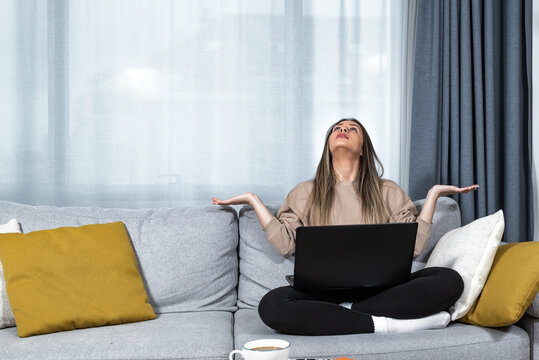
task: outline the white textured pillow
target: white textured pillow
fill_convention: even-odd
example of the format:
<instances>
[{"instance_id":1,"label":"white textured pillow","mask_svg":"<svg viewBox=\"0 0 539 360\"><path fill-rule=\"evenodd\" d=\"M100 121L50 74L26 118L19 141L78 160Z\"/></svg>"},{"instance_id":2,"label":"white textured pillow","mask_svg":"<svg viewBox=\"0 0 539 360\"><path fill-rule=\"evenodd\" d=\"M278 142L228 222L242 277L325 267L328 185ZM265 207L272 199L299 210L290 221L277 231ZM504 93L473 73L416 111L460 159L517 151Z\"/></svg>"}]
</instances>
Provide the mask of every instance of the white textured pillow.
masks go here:
<instances>
[{"instance_id":1,"label":"white textured pillow","mask_svg":"<svg viewBox=\"0 0 539 360\"><path fill-rule=\"evenodd\" d=\"M445 267L453 269L461 275L464 283L464 289L462 295L450 309L451 317L453 321L463 317L469 310L481 292L488 276L499 244L503 235L504 227L504 220L503 211L499 210L495 214L478 219L471 223L447 233L440 239L429 258L426 267Z\"/></svg>"},{"instance_id":2,"label":"white textured pillow","mask_svg":"<svg viewBox=\"0 0 539 360\"><path fill-rule=\"evenodd\" d=\"M0 329L7 327L16 326L14 316L9 303L8 298L6 291L6 286L2 264L0 262ZM0 233L21 233L20 227L18 222L16 219L12 219L6 224L0 225Z\"/></svg>"}]
</instances>

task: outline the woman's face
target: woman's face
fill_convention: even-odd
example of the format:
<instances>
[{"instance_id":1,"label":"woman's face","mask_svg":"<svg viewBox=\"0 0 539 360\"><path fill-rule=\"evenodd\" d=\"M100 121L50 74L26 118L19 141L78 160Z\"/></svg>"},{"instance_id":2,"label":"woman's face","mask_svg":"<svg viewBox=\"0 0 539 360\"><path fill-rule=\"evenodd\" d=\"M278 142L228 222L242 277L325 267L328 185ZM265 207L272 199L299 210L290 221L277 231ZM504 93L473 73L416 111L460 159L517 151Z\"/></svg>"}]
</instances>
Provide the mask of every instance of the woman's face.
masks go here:
<instances>
[{"instance_id":1,"label":"woman's face","mask_svg":"<svg viewBox=\"0 0 539 360\"><path fill-rule=\"evenodd\" d=\"M361 129L358 124L353 121L346 120L340 122L336 125L335 125L329 138L329 148L332 155L335 156L337 150L347 150L358 156L362 156L363 136Z\"/></svg>"}]
</instances>

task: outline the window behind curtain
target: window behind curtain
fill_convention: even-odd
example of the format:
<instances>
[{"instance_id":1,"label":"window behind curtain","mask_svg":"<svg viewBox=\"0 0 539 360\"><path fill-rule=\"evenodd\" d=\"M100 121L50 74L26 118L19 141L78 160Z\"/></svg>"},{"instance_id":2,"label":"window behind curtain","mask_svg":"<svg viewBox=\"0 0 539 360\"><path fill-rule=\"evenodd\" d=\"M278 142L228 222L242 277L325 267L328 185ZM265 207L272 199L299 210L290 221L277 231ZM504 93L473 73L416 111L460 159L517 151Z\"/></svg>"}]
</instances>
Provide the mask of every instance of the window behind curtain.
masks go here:
<instances>
[{"instance_id":1,"label":"window behind curtain","mask_svg":"<svg viewBox=\"0 0 539 360\"><path fill-rule=\"evenodd\" d=\"M133 1L105 0L47 1L12 0L0 2L0 70L1 126L4 137L0 145L0 198L9 200L37 204L143 207L210 204L210 197L225 198L252 190L266 202L278 204L297 183L313 177L321 154L325 132L331 123L343 117L357 117L367 128L385 168L385 177L400 182L401 170L401 127L406 118L404 62L407 54L405 50L407 7L402 1L191 1Z\"/></svg>"}]
</instances>

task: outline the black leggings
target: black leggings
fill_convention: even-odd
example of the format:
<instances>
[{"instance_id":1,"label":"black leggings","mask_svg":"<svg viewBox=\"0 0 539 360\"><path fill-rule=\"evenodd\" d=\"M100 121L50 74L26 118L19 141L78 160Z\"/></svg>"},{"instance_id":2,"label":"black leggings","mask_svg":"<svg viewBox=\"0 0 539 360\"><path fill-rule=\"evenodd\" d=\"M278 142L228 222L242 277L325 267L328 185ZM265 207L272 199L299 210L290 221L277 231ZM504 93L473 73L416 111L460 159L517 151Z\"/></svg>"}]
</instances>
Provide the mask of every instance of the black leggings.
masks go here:
<instances>
[{"instance_id":1,"label":"black leggings","mask_svg":"<svg viewBox=\"0 0 539 360\"><path fill-rule=\"evenodd\" d=\"M464 286L461 276L453 269L438 267L431 267L412 273L409 282L389 288L365 289L357 289L345 291L330 291L311 293L300 292L288 286L277 288L269 292L261 299L258 309L260 317L266 325L281 333L301 335L337 335L375 332L371 315L403 319L419 318L427 316L446 310L455 303L462 293ZM343 302L353 302L351 310L339 305Z\"/></svg>"}]
</instances>

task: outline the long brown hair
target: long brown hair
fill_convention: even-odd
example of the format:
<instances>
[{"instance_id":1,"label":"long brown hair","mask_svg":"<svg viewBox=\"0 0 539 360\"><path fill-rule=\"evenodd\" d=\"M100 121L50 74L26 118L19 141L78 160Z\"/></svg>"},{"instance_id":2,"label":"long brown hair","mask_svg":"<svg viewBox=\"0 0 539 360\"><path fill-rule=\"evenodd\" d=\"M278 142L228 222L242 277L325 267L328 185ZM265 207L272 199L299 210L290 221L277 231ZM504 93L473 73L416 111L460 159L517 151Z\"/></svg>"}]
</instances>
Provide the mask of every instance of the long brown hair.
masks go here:
<instances>
[{"instance_id":1,"label":"long brown hair","mask_svg":"<svg viewBox=\"0 0 539 360\"><path fill-rule=\"evenodd\" d=\"M310 225L329 225L330 221L330 215L334 199L334 189L336 182L335 176L333 171L332 156L329 147L329 139L335 126L343 121L354 121L361 129L363 138L362 155L359 164L359 170L357 179L354 182L358 196L361 201L363 220L364 223L380 223L384 221L384 215L385 207L382 199L380 187L382 182L383 167L375 151L369 136L362 124L357 120L353 118L346 118L340 120L331 126L326 135L323 153L313 180L314 184L309 201L309 208L308 218ZM380 175L376 167L377 162L380 168Z\"/></svg>"}]
</instances>

